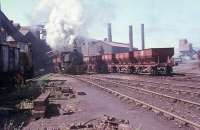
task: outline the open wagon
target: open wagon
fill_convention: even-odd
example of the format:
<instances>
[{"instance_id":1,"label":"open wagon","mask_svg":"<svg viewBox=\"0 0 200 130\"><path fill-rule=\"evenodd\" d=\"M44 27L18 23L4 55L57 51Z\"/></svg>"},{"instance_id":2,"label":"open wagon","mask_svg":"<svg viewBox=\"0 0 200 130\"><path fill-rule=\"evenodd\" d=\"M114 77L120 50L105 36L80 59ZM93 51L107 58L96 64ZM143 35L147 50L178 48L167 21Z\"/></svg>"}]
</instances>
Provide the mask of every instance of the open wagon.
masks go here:
<instances>
[{"instance_id":1,"label":"open wagon","mask_svg":"<svg viewBox=\"0 0 200 130\"><path fill-rule=\"evenodd\" d=\"M149 48L151 49L146 49L138 51L134 51L134 57L137 61L136 63L136 67L138 72L149 72L154 75L163 74L170 75L172 72L172 65L171 59L174 54L174 48Z\"/></svg>"}]
</instances>

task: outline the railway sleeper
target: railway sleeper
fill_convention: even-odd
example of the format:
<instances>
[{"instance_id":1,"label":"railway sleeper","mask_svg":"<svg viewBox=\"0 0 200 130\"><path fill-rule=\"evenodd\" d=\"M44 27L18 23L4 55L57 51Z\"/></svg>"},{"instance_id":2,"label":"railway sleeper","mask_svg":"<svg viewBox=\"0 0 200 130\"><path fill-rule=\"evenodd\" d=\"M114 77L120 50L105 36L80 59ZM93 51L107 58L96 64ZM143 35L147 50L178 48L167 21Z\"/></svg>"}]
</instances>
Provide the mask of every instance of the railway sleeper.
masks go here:
<instances>
[{"instance_id":1,"label":"railway sleeper","mask_svg":"<svg viewBox=\"0 0 200 130\"><path fill-rule=\"evenodd\" d=\"M156 109L152 109L152 111L158 115L163 115L163 112L160 111Z\"/></svg>"},{"instance_id":2,"label":"railway sleeper","mask_svg":"<svg viewBox=\"0 0 200 130\"><path fill-rule=\"evenodd\" d=\"M179 128L186 126L190 126L189 125L188 123L177 118L173 119L176 121L178 126L179 126ZM192 125L191 127L193 127ZM199 130L199 129L198 128L198 130Z\"/></svg>"},{"instance_id":3,"label":"railway sleeper","mask_svg":"<svg viewBox=\"0 0 200 130\"><path fill-rule=\"evenodd\" d=\"M137 105L135 106L141 106L139 107L143 106L143 104L139 102L134 103Z\"/></svg>"},{"instance_id":4,"label":"railway sleeper","mask_svg":"<svg viewBox=\"0 0 200 130\"><path fill-rule=\"evenodd\" d=\"M122 96L118 96L120 100L124 100L125 98Z\"/></svg>"},{"instance_id":5,"label":"railway sleeper","mask_svg":"<svg viewBox=\"0 0 200 130\"><path fill-rule=\"evenodd\" d=\"M169 120L173 120L176 119L172 116L166 113L163 113L163 116L167 118Z\"/></svg>"},{"instance_id":6,"label":"railway sleeper","mask_svg":"<svg viewBox=\"0 0 200 130\"><path fill-rule=\"evenodd\" d=\"M143 103L142 107L148 110L152 110L152 108L144 104Z\"/></svg>"}]
</instances>

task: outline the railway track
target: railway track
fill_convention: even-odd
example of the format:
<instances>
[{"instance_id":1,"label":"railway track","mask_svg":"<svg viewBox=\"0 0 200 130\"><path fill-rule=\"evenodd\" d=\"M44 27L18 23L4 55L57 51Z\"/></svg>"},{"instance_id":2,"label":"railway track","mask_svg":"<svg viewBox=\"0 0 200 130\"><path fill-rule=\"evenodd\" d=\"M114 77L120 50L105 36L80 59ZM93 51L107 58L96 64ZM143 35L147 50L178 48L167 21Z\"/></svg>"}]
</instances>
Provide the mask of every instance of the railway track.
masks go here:
<instances>
[{"instance_id":1,"label":"railway track","mask_svg":"<svg viewBox=\"0 0 200 130\"><path fill-rule=\"evenodd\" d=\"M182 81L189 81L196 82L200 82L200 75L188 74L184 76L179 76L171 77L167 78L171 80Z\"/></svg>"},{"instance_id":2,"label":"railway track","mask_svg":"<svg viewBox=\"0 0 200 130\"><path fill-rule=\"evenodd\" d=\"M163 79L159 77L140 76L126 75L122 74L120 75L110 75L104 76L106 75L100 75L104 77L120 79L133 81L142 82L146 84L146 83L151 84L151 83L156 84L162 85L168 87L166 86L170 86L174 88L186 90L190 90L195 92L198 91L200 92L200 81L196 81L195 83L191 81L184 81L184 84L183 81L179 82L181 81L176 81L163 78Z\"/></svg>"},{"instance_id":3,"label":"railway track","mask_svg":"<svg viewBox=\"0 0 200 130\"><path fill-rule=\"evenodd\" d=\"M91 77L77 76L76 76L72 78L76 78L82 81L90 84L97 87L121 97L122 98L128 99L133 101L139 104L155 111L159 113L164 115L170 119L174 119L179 121L183 124L192 126L196 129L200 129L200 104L198 103L174 97L159 93L151 91L145 89L132 86L122 83L111 80L100 78Z\"/></svg>"},{"instance_id":4,"label":"railway track","mask_svg":"<svg viewBox=\"0 0 200 130\"><path fill-rule=\"evenodd\" d=\"M143 83L135 81L134 82L129 80L112 79L112 78L108 80L112 80L113 83L117 84L121 84L121 83L128 86L134 86L135 89L137 89L149 92L155 94L159 95L160 94L165 95L167 97L172 97L181 99L188 102L187 100L191 101L196 103L196 105L200 105L200 91L191 91L187 90L175 89L173 87L165 86L164 87L158 84L148 83L150 82ZM108 78L106 78L100 77L102 78L103 78L104 80ZM97 80L99 77L96 77Z\"/></svg>"},{"instance_id":5,"label":"railway track","mask_svg":"<svg viewBox=\"0 0 200 130\"><path fill-rule=\"evenodd\" d=\"M174 76L170 77L172 76L157 76L156 78L160 80L168 80L181 81L200 82L200 75L187 73L188 74L176 74L175 72ZM141 78L141 76L151 78L154 79L148 75L140 75Z\"/></svg>"},{"instance_id":6,"label":"railway track","mask_svg":"<svg viewBox=\"0 0 200 130\"><path fill-rule=\"evenodd\" d=\"M193 86L191 85L195 83L196 85L200 85L200 76L199 75L195 75L195 77L193 73L193 75L189 74L188 75L182 76L176 76L172 77L164 76L160 76L156 77L156 79L163 81L163 80L168 81L173 81L178 83L179 82L183 82L183 81L187 83L187 84ZM153 80L154 78L155 80L155 77L147 77Z\"/></svg>"}]
</instances>

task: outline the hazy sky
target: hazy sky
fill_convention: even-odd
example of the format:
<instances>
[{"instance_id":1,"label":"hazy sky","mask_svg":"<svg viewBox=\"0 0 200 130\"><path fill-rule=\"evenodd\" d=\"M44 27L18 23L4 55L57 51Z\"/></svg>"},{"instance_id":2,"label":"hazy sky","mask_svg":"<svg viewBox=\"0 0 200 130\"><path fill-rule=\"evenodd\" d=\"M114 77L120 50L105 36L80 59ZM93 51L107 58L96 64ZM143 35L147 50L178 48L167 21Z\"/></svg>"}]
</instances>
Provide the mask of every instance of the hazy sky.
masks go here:
<instances>
[{"instance_id":1,"label":"hazy sky","mask_svg":"<svg viewBox=\"0 0 200 130\"><path fill-rule=\"evenodd\" d=\"M135 46L140 48L140 24L143 23L145 24L146 47L162 47L177 46L178 40L182 38L186 38L194 44L194 46L200 46L200 0L110 0L112 4L111 11L114 11L113 15L114 14L112 22L113 38L114 41L124 42L128 42L128 25L132 24L133 28L134 42ZM1 0L2 4L2 9L9 18L24 25L28 25L30 23L29 19L31 18L33 10L37 4L38 0ZM104 27L100 26L91 26L89 33L92 38L102 39L107 36L106 25Z\"/></svg>"}]
</instances>

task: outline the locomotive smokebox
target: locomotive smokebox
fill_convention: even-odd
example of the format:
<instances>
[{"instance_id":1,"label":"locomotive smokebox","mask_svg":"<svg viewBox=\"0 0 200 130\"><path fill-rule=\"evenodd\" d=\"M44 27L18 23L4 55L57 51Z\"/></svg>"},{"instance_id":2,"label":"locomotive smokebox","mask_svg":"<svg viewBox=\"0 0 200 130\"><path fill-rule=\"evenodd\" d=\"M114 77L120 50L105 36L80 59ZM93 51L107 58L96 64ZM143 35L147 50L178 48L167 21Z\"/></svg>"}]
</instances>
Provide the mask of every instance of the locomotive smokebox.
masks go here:
<instances>
[{"instance_id":1,"label":"locomotive smokebox","mask_svg":"<svg viewBox=\"0 0 200 130\"><path fill-rule=\"evenodd\" d=\"M130 46L129 50L132 51L133 49L133 34L132 25L129 25L129 42Z\"/></svg>"},{"instance_id":2,"label":"locomotive smokebox","mask_svg":"<svg viewBox=\"0 0 200 130\"><path fill-rule=\"evenodd\" d=\"M111 23L108 23L107 26L108 39L109 42L112 42L112 29L111 25L112 27Z\"/></svg>"},{"instance_id":3,"label":"locomotive smokebox","mask_svg":"<svg viewBox=\"0 0 200 130\"><path fill-rule=\"evenodd\" d=\"M144 24L141 24L141 38L142 46L142 50L146 49L145 48L145 39L144 28Z\"/></svg>"}]
</instances>

